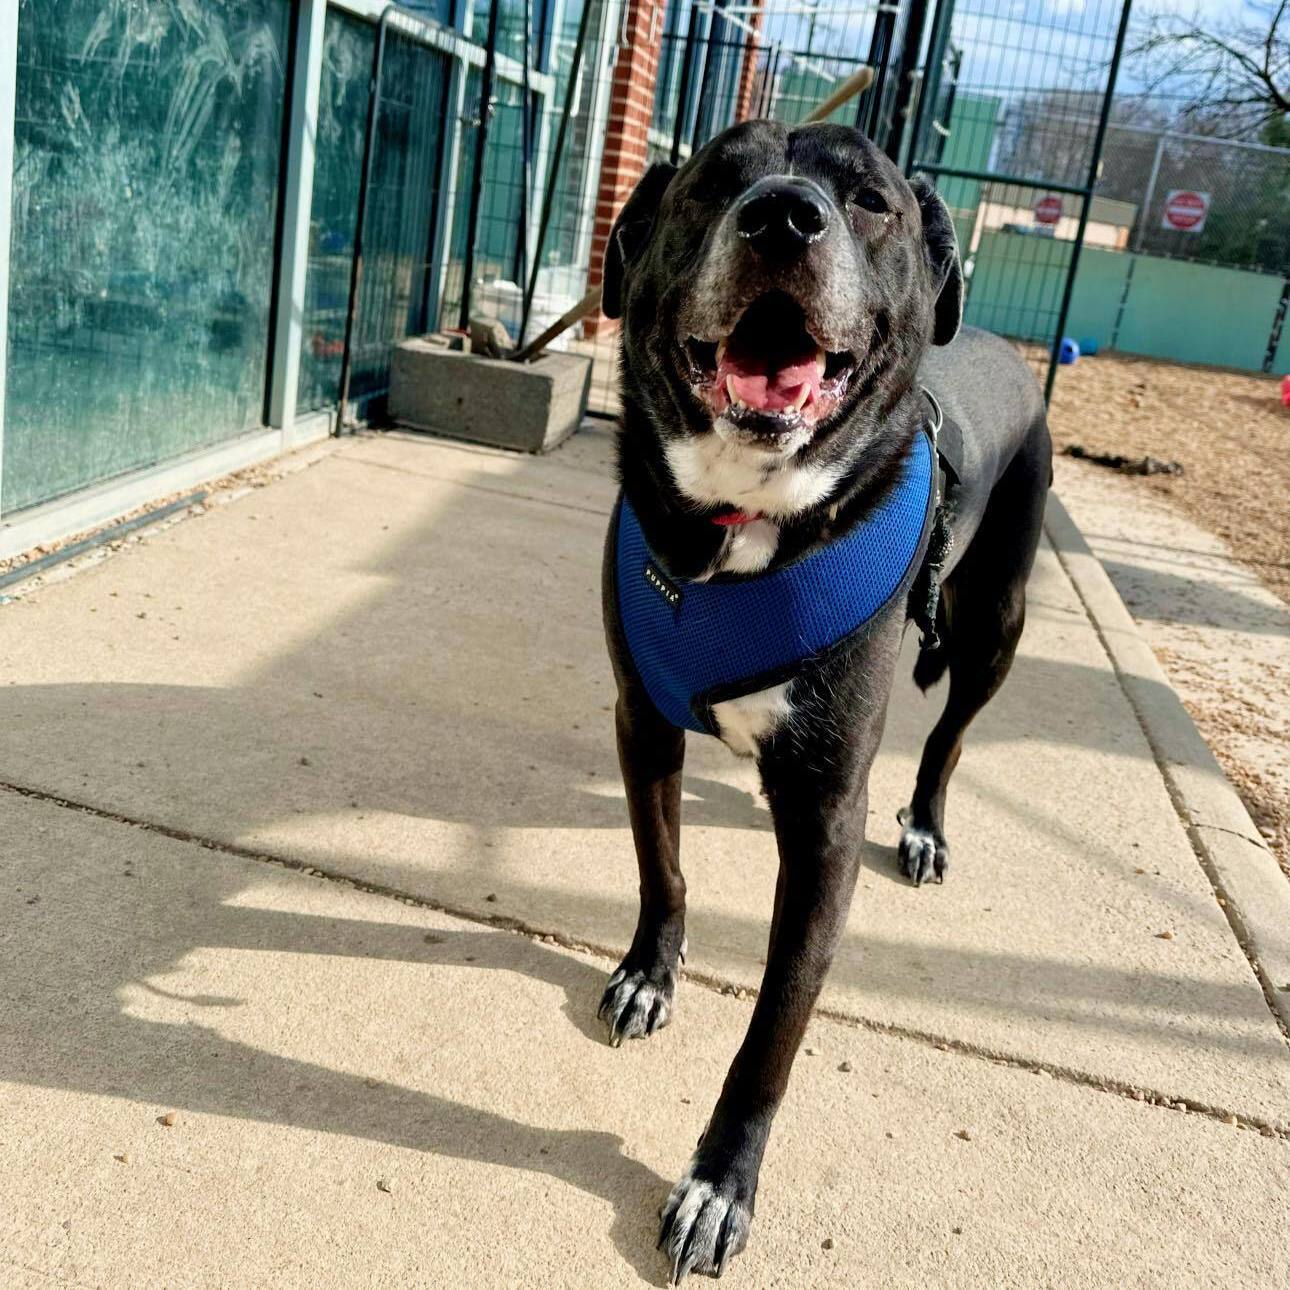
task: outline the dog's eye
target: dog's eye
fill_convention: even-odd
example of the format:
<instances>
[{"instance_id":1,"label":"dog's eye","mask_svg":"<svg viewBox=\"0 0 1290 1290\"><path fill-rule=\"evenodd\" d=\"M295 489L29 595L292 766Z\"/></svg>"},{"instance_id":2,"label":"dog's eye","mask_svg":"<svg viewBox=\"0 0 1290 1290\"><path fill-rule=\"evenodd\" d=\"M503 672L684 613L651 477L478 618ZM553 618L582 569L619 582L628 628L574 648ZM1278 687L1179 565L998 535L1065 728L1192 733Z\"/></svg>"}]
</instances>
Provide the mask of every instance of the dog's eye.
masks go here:
<instances>
[{"instance_id":1,"label":"dog's eye","mask_svg":"<svg viewBox=\"0 0 1290 1290\"><path fill-rule=\"evenodd\" d=\"M859 189L850 197L849 204L872 213L880 214L889 211L889 204L882 195L873 189Z\"/></svg>"}]
</instances>

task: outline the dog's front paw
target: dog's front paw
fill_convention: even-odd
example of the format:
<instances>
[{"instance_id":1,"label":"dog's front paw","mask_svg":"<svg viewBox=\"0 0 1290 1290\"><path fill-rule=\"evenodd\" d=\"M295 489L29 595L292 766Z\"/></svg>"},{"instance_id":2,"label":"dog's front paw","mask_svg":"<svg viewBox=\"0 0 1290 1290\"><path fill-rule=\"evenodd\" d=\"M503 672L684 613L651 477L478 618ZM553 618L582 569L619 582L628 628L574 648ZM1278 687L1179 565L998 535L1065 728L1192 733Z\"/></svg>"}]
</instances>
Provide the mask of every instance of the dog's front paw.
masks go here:
<instances>
[{"instance_id":1,"label":"dog's front paw","mask_svg":"<svg viewBox=\"0 0 1290 1290\"><path fill-rule=\"evenodd\" d=\"M949 849L944 837L936 830L918 827L913 823L911 812L907 808L899 813L898 818L903 827L898 849L902 873L917 887L934 878L938 883L943 882L949 861Z\"/></svg>"},{"instance_id":2,"label":"dog's front paw","mask_svg":"<svg viewBox=\"0 0 1290 1290\"><path fill-rule=\"evenodd\" d=\"M618 1047L624 1038L645 1038L666 1025L670 1019L676 983L676 969L658 965L649 970L638 969L625 960L610 978L600 1004L598 1015L608 1026L611 1046Z\"/></svg>"},{"instance_id":3,"label":"dog's front paw","mask_svg":"<svg viewBox=\"0 0 1290 1290\"><path fill-rule=\"evenodd\" d=\"M697 1174L694 1165L673 1189L663 1209L659 1243L671 1263L673 1284L677 1284L692 1271L718 1277L722 1275L730 1258L745 1249L753 1213L753 1191L731 1178L714 1183Z\"/></svg>"}]
</instances>

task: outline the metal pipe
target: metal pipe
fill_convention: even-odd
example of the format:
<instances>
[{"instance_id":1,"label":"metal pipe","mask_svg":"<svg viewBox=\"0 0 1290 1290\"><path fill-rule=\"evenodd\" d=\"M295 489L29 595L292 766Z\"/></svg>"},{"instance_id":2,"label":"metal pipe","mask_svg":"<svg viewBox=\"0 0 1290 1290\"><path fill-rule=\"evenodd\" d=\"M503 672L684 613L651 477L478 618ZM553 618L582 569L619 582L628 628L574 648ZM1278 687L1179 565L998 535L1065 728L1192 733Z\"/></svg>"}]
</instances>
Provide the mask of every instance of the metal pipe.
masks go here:
<instances>
[{"instance_id":1,"label":"metal pipe","mask_svg":"<svg viewBox=\"0 0 1290 1290\"><path fill-rule=\"evenodd\" d=\"M520 336L522 340L530 317L544 245L553 207L566 135L578 87L582 60L594 0L583 0L570 70L565 102L550 163L536 242L533 252L529 278L522 303L521 328Z\"/></svg>"},{"instance_id":2,"label":"metal pipe","mask_svg":"<svg viewBox=\"0 0 1290 1290\"><path fill-rule=\"evenodd\" d=\"M121 537L140 528L160 521L179 511L204 501L209 494L204 490L200 490L157 509L111 525L88 537L9 570L0 575L0 588L11 586L85 552Z\"/></svg>"},{"instance_id":3,"label":"metal pipe","mask_svg":"<svg viewBox=\"0 0 1290 1290\"><path fill-rule=\"evenodd\" d=\"M1008 186L1023 187L1050 192L1056 192L1076 196L1083 196L1087 190L1086 186L1061 183L997 172L973 170L948 166L927 161L920 161L910 169L936 175L940 175Z\"/></svg>"},{"instance_id":4,"label":"metal pipe","mask_svg":"<svg viewBox=\"0 0 1290 1290\"><path fill-rule=\"evenodd\" d=\"M492 112L492 95L496 53L496 42L499 12L499 0L491 0L485 48L485 61L481 77L480 103L475 152L475 161L467 223L467 236L463 269L462 291L458 325L464 330L469 330L476 243L478 234L478 223L482 197L488 128Z\"/></svg>"},{"instance_id":5,"label":"metal pipe","mask_svg":"<svg viewBox=\"0 0 1290 1290\"><path fill-rule=\"evenodd\" d=\"M683 60L670 159L673 165L679 165L681 143L687 112L687 103L692 73L694 47L697 40L700 9L696 3L690 10L689 23Z\"/></svg>"},{"instance_id":6,"label":"metal pipe","mask_svg":"<svg viewBox=\"0 0 1290 1290\"><path fill-rule=\"evenodd\" d=\"M359 295L363 270L363 243L380 100L381 79L388 22L394 11L390 6L382 14L377 26L369 91L369 98L351 264L350 283L338 395L338 412L334 434L339 435L347 427L349 395L352 373L353 343Z\"/></svg>"},{"instance_id":7,"label":"metal pipe","mask_svg":"<svg viewBox=\"0 0 1290 1290\"><path fill-rule=\"evenodd\" d=\"M1062 337L1068 320L1074 285L1087 226L1094 189L1099 174L1105 137L1109 121L1114 91L1128 28L1132 0L1124 0L1111 63L1095 136L1087 183L1066 281L1053 340L1044 394L1046 404L1050 400L1054 386Z\"/></svg>"}]
</instances>

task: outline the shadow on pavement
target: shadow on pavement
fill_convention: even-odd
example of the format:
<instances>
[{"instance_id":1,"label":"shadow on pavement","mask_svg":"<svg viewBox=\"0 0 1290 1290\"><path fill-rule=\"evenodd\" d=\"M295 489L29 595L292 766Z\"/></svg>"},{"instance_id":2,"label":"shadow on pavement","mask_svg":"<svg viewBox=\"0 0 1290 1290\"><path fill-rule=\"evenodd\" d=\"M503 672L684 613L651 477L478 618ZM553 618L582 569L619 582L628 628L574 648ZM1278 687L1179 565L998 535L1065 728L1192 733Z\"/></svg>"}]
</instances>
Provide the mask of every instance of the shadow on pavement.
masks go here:
<instances>
[{"instance_id":1,"label":"shadow on pavement","mask_svg":"<svg viewBox=\"0 0 1290 1290\"><path fill-rule=\"evenodd\" d=\"M594 1015L604 976L598 968L524 939L493 932L427 932L423 926L283 912L236 903L250 885L239 861L208 860L192 847L157 858L158 839L147 839L138 858L131 857L128 826L105 825L114 835L110 856L60 851L60 840L13 858L17 883L6 883L0 969L5 998L0 1027L0 1079L364 1139L452 1158L547 1174L612 1205L611 1238L622 1257L651 1284L665 1284L663 1259L653 1253L655 1216L671 1184L623 1153L623 1139L607 1132L543 1128L393 1082L363 1076L363 1052L343 1052L351 1072L285 1056L222 1035L213 1015L245 1006L283 1008L275 1020L285 1038L316 1023L319 994L312 965L291 966L292 988L253 985L262 998L178 992L150 981L181 971L188 955L209 950L316 956L420 964L435 974L466 967L522 974L562 990L571 1031L559 1044L604 1043ZM421 1049L396 1031L394 1042L421 1083L436 1080L439 1057L432 1045ZM180 1008L183 1022L159 1022L136 1015L130 996L137 989ZM373 999L370 976L360 979L367 1006L416 1010L417 997ZM511 1063L518 1078L541 1079L544 1065L527 1051ZM505 1049L478 1044L479 1063L508 1063ZM533 1096L554 1099L555 1089L537 1087ZM527 1030L516 1038L529 1050L535 1040Z\"/></svg>"}]
</instances>

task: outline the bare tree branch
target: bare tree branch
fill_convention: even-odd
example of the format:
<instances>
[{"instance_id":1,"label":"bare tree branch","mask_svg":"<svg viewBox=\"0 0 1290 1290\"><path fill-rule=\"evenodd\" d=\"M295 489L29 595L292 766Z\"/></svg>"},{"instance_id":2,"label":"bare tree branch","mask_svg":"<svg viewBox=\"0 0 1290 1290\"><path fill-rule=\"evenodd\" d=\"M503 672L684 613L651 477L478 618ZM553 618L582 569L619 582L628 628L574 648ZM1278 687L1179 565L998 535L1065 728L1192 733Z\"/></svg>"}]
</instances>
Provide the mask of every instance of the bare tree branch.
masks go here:
<instances>
[{"instance_id":1,"label":"bare tree branch","mask_svg":"<svg viewBox=\"0 0 1290 1290\"><path fill-rule=\"evenodd\" d=\"M1179 114L1189 118L1205 117L1220 108L1241 118L1236 124L1258 129L1290 114L1290 0L1244 0L1239 16L1210 24L1169 12L1158 12L1150 16L1128 53L1137 65L1138 74L1151 93L1171 93L1188 101Z\"/></svg>"}]
</instances>

